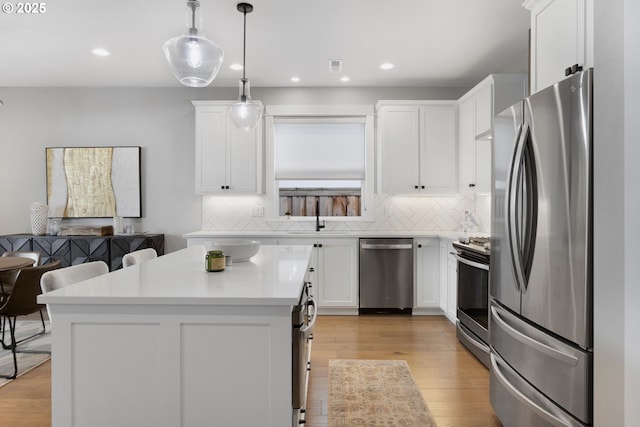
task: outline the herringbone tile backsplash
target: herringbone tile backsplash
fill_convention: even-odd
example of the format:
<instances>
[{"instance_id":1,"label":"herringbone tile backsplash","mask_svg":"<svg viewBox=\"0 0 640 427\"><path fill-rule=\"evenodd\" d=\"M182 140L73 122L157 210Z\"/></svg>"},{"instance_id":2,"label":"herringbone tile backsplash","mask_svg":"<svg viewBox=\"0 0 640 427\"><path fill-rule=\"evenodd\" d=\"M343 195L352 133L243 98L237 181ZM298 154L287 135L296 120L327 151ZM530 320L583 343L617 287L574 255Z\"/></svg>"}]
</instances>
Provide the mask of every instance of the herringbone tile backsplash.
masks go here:
<instances>
[{"instance_id":1,"label":"herringbone tile backsplash","mask_svg":"<svg viewBox=\"0 0 640 427\"><path fill-rule=\"evenodd\" d=\"M331 219L326 220L326 230L365 231L451 231L459 229L465 211L469 211L476 216L480 225L476 230L488 232L488 220L485 205L488 199L477 196L482 205L476 212L476 195L441 196L403 196L375 195L373 221L367 221ZM297 230L314 229L314 217L303 221L270 219L264 214L265 198L260 196L202 196L202 230L217 231L250 231Z\"/></svg>"}]
</instances>

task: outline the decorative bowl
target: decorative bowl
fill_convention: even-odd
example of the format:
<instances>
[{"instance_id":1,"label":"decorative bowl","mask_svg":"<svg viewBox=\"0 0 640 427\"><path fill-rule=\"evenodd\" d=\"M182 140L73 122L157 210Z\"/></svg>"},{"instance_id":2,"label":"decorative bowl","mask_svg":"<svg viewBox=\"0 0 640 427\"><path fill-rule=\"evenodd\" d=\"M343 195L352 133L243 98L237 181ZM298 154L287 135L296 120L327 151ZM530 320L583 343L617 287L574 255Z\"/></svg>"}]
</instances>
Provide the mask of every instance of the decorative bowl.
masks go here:
<instances>
[{"instance_id":1,"label":"decorative bowl","mask_svg":"<svg viewBox=\"0 0 640 427\"><path fill-rule=\"evenodd\" d=\"M222 250L225 256L230 256L233 263L246 262L257 253L260 247L260 242L252 240L243 240L229 239L227 240L218 240L207 242L204 245L206 250Z\"/></svg>"}]
</instances>

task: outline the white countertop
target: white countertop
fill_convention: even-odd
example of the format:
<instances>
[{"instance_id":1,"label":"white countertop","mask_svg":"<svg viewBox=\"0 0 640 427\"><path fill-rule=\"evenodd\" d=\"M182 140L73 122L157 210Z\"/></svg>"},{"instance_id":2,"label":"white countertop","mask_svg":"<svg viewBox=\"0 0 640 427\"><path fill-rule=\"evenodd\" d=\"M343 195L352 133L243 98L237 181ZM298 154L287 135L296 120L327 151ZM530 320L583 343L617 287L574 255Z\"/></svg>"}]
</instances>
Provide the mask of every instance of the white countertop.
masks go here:
<instances>
[{"instance_id":1,"label":"white countertop","mask_svg":"<svg viewBox=\"0 0 640 427\"><path fill-rule=\"evenodd\" d=\"M262 246L257 254L247 262L234 264L221 272L206 272L205 267L205 248L198 245L159 257L155 259L38 296L38 302L50 304L136 304L159 305L163 304L182 305L231 305L292 306L298 302L312 247L308 246L268 245Z\"/></svg>"},{"instance_id":2,"label":"white countertop","mask_svg":"<svg viewBox=\"0 0 640 427\"><path fill-rule=\"evenodd\" d=\"M303 231L298 230L290 231L284 230L262 231L225 231L203 230L185 234L183 237L188 238L255 238L259 240L260 237L267 238L316 238L320 239L331 238L373 238L377 237L388 238L402 237L425 238L438 238L450 241L456 240L463 235L462 231L361 231L341 230ZM477 232L473 232L472 235L483 236L488 236L488 233Z\"/></svg>"}]
</instances>

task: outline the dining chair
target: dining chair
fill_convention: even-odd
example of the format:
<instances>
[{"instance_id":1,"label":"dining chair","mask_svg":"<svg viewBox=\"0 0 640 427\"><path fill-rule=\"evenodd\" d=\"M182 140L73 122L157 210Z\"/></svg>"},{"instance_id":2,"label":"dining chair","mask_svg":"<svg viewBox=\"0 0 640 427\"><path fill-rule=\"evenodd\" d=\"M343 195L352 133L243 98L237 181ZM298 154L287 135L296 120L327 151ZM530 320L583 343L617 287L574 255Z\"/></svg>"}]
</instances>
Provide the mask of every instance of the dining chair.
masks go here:
<instances>
[{"instance_id":1,"label":"dining chair","mask_svg":"<svg viewBox=\"0 0 640 427\"><path fill-rule=\"evenodd\" d=\"M47 293L60 288L108 273L109 269L107 265L104 261L93 261L87 263L79 264L59 269L54 271L50 271L43 274L40 280L40 286L43 293ZM51 312L48 304L47 311L49 316L49 320L52 322Z\"/></svg>"},{"instance_id":2,"label":"dining chair","mask_svg":"<svg viewBox=\"0 0 640 427\"><path fill-rule=\"evenodd\" d=\"M40 285L40 281L42 276L47 273L61 268L61 260L41 266L29 267L21 269L17 277L13 290L0 307L0 315L4 320L4 324L8 325L11 341L9 345L2 341L2 346L6 349L11 349L13 355L14 371L12 375L0 374L0 377L12 379L16 377L18 370L16 353L18 352L17 345L25 341L45 333L44 322L42 331L36 333L20 340L16 340L16 320L18 316L23 316L42 311L45 305L37 303L37 296L42 293ZM42 351L24 350L21 352L38 353L42 353Z\"/></svg>"},{"instance_id":3,"label":"dining chair","mask_svg":"<svg viewBox=\"0 0 640 427\"><path fill-rule=\"evenodd\" d=\"M2 299L4 299L5 295L9 295L14 287L19 271L19 270L15 271L12 271L0 273L0 282L2 290ZM32 259L34 262L33 266L37 266L40 265L41 253L36 251L5 251L2 255L2 257L19 257ZM0 317L0 330L1 337L0 341L4 342L5 332L5 319ZM44 318L41 310L40 315L43 327L45 327Z\"/></svg>"},{"instance_id":4,"label":"dining chair","mask_svg":"<svg viewBox=\"0 0 640 427\"><path fill-rule=\"evenodd\" d=\"M151 248L146 248L129 253L124 255L122 259L123 268L138 264L142 262L157 258L157 253L155 249Z\"/></svg>"}]
</instances>

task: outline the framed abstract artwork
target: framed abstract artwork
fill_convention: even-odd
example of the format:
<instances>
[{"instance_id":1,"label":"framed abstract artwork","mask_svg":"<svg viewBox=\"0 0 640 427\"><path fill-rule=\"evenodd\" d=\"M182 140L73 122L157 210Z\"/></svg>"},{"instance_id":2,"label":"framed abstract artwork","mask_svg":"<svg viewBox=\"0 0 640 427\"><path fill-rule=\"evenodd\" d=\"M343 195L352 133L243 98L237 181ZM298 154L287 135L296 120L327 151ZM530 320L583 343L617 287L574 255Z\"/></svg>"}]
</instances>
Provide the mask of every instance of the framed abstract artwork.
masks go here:
<instances>
[{"instance_id":1,"label":"framed abstract artwork","mask_svg":"<svg viewBox=\"0 0 640 427\"><path fill-rule=\"evenodd\" d=\"M141 147L125 146L121 147L46 147L47 203L49 207L49 217L66 218L98 218L119 216L124 217L141 217Z\"/></svg>"}]
</instances>

